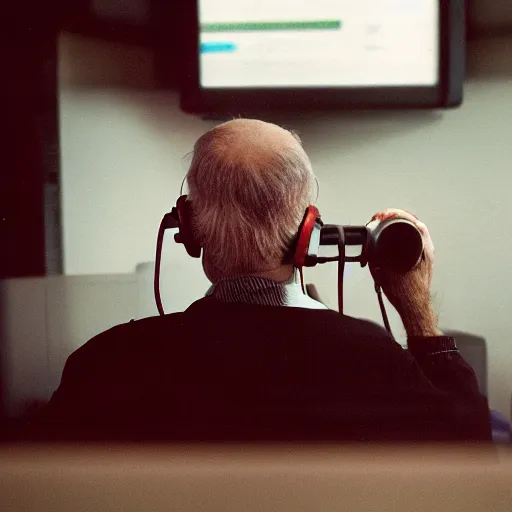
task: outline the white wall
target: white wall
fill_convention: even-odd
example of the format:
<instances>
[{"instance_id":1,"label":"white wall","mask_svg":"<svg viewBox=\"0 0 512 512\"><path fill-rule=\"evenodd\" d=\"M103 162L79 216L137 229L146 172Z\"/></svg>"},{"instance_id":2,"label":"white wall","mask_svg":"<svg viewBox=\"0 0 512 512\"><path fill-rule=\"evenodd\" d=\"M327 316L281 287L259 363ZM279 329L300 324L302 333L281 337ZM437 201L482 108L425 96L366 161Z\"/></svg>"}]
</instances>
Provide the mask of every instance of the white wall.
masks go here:
<instances>
[{"instance_id":1,"label":"white wall","mask_svg":"<svg viewBox=\"0 0 512 512\"><path fill-rule=\"evenodd\" d=\"M512 183L511 167L510 118L512 111L512 41L480 42L471 48L470 74L463 108L447 112L339 114L319 116L293 116L276 120L299 131L320 181L319 205L326 222L361 224L382 207L397 206L414 211L429 225L436 246L435 301L442 326L482 335L488 340L491 405L509 416L512 387L512 296L509 290L512 277L510 262L512 222L509 207ZM153 261L156 233L162 215L175 203L187 165L186 156L197 137L214 124L180 113L175 93L152 88L152 56L140 49L92 42L69 36L61 37L61 138L64 244L64 261L66 274L107 274L132 272L139 263ZM163 278L169 311L179 309L203 293L207 285L198 262L187 258L182 248L171 243L166 244L164 259L173 263L165 270ZM381 319L366 269L348 268L345 295L347 313L377 320ZM322 295L331 306L336 307L336 270L333 266L307 271L308 279L315 281ZM400 339L404 339L398 317L392 314L392 326ZM187 288L187 296L176 293Z\"/></svg>"},{"instance_id":2,"label":"white wall","mask_svg":"<svg viewBox=\"0 0 512 512\"><path fill-rule=\"evenodd\" d=\"M42 278L0 280L0 340L0 351L3 412L10 416L17 416L23 413L37 401L47 401L59 384L66 359L74 351L99 332L138 317L139 284L136 274L118 275L59 276Z\"/></svg>"}]
</instances>

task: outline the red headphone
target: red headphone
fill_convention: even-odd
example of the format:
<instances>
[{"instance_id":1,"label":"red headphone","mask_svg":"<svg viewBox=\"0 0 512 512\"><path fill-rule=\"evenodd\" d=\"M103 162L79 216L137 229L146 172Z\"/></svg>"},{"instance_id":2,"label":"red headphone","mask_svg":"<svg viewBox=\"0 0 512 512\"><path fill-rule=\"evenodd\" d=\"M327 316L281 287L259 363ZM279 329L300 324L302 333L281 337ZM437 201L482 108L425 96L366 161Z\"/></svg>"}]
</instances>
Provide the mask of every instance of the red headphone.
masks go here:
<instances>
[{"instance_id":1,"label":"red headphone","mask_svg":"<svg viewBox=\"0 0 512 512\"><path fill-rule=\"evenodd\" d=\"M174 238L177 243L183 244L188 254L195 258L199 258L201 255L201 245L199 244L194 236L194 232L192 224L192 202L187 199L187 195L183 195L178 198L175 208L172 209L171 214L177 221L178 233L174 235Z\"/></svg>"},{"instance_id":2,"label":"red headphone","mask_svg":"<svg viewBox=\"0 0 512 512\"><path fill-rule=\"evenodd\" d=\"M310 204L307 208L298 230L295 245L293 246L293 263L296 268L308 267L312 267L317 264L318 254L320 243L320 234L323 224L318 208Z\"/></svg>"},{"instance_id":3,"label":"red headphone","mask_svg":"<svg viewBox=\"0 0 512 512\"><path fill-rule=\"evenodd\" d=\"M312 267L317 264L318 250L320 243L320 232L323 225L319 211L315 206L311 205L307 208L298 230L297 235L290 251L292 255L291 261L293 262L294 266L300 269L303 267ZM188 254L195 258L201 257L201 246L194 236L192 222L192 202L187 199L187 195L181 195L177 201L176 205L168 215L171 216L166 223L166 227L178 227L179 231L174 237L176 242L183 244Z\"/></svg>"}]
</instances>

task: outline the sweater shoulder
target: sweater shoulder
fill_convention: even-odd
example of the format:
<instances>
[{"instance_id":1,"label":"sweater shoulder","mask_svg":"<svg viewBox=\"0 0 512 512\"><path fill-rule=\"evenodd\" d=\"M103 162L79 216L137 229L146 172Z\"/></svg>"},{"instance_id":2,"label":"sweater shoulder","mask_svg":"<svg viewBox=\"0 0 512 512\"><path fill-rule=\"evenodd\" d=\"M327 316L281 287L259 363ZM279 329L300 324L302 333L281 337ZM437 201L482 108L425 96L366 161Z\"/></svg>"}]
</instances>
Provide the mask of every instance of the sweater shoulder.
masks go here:
<instances>
[{"instance_id":1,"label":"sweater shoulder","mask_svg":"<svg viewBox=\"0 0 512 512\"><path fill-rule=\"evenodd\" d=\"M372 337L379 338L392 338L391 334L382 326L375 322L365 319L358 318L344 315L343 320L348 330L359 335Z\"/></svg>"},{"instance_id":2,"label":"sweater shoulder","mask_svg":"<svg viewBox=\"0 0 512 512\"><path fill-rule=\"evenodd\" d=\"M142 342L146 346L156 343L163 338L168 336L171 331L175 336L180 334L180 329L183 325L184 316L183 312L179 312L161 316L148 317L119 324L99 333L89 340L83 345L73 352L72 356L75 359L86 357L94 357L99 351L103 356L109 353L119 354L121 352L126 352L132 349L139 349Z\"/></svg>"},{"instance_id":3,"label":"sweater shoulder","mask_svg":"<svg viewBox=\"0 0 512 512\"><path fill-rule=\"evenodd\" d=\"M185 320L188 325L193 325L195 329L201 330L206 322L211 327L222 324L226 330L238 331L245 329L261 330L263 325L271 325L276 333L293 332L299 331L305 335L312 336L343 337L380 339L386 342L393 338L382 326L372 321L339 314L336 310L324 309L313 309L296 307L251 305L240 303L223 303L211 297L198 300L185 311Z\"/></svg>"}]
</instances>

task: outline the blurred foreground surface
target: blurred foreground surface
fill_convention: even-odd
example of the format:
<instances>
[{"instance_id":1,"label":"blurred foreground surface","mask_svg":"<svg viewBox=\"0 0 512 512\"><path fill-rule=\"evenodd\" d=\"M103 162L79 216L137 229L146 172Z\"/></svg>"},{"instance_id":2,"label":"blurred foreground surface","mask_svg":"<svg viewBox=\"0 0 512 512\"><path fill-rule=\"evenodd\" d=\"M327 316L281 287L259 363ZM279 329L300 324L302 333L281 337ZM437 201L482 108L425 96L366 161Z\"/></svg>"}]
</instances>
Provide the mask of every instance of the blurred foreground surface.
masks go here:
<instances>
[{"instance_id":1,"label":"blurred foreground surface","mask_svg":"<svg viewBox=\"0 0 512 512\"><path fill-rule=\"evenodd\" d=\"M432 446L369 446L360 447L337 445L239 445L171 446L167 445L137 446L104 445L76 446L13 445L0 447L0 511L87 511L120 510L127 512L176 510L199 511L341 511L448 511L480 512L512 510L512 451L507 448L478 447Z\"/></svg>"}]
</instances>

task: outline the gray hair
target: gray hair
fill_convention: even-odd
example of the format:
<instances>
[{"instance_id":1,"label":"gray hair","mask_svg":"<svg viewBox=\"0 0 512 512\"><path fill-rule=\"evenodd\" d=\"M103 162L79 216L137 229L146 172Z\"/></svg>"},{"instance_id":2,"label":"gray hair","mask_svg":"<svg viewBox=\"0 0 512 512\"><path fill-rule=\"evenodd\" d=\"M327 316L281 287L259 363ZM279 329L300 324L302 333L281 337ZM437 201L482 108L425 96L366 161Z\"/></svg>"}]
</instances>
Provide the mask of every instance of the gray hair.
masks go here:
<instances>
[{"instance_id":1,"label":"gray hair","mask_svg":"<svg viewBox=\"0 0 512 512\"><path fill-rule=\"evenodd\" d=\"M278 140L274 145L273 139L253 137L250 130L236 130L236 123L243 120L236 120L218 126L203 135L195 144L192 161L187 178L190 198L193 202L193 224L196 237L204 249L204 256L210 267L216 269L216 278L256 273L275 269L281 265L290 247L306 209L313 199L315 179L310 162L296 134L280 129L284 134L275 133ZM276 125L267 125L276 130Z\"/></svg>"}]
</instances>

